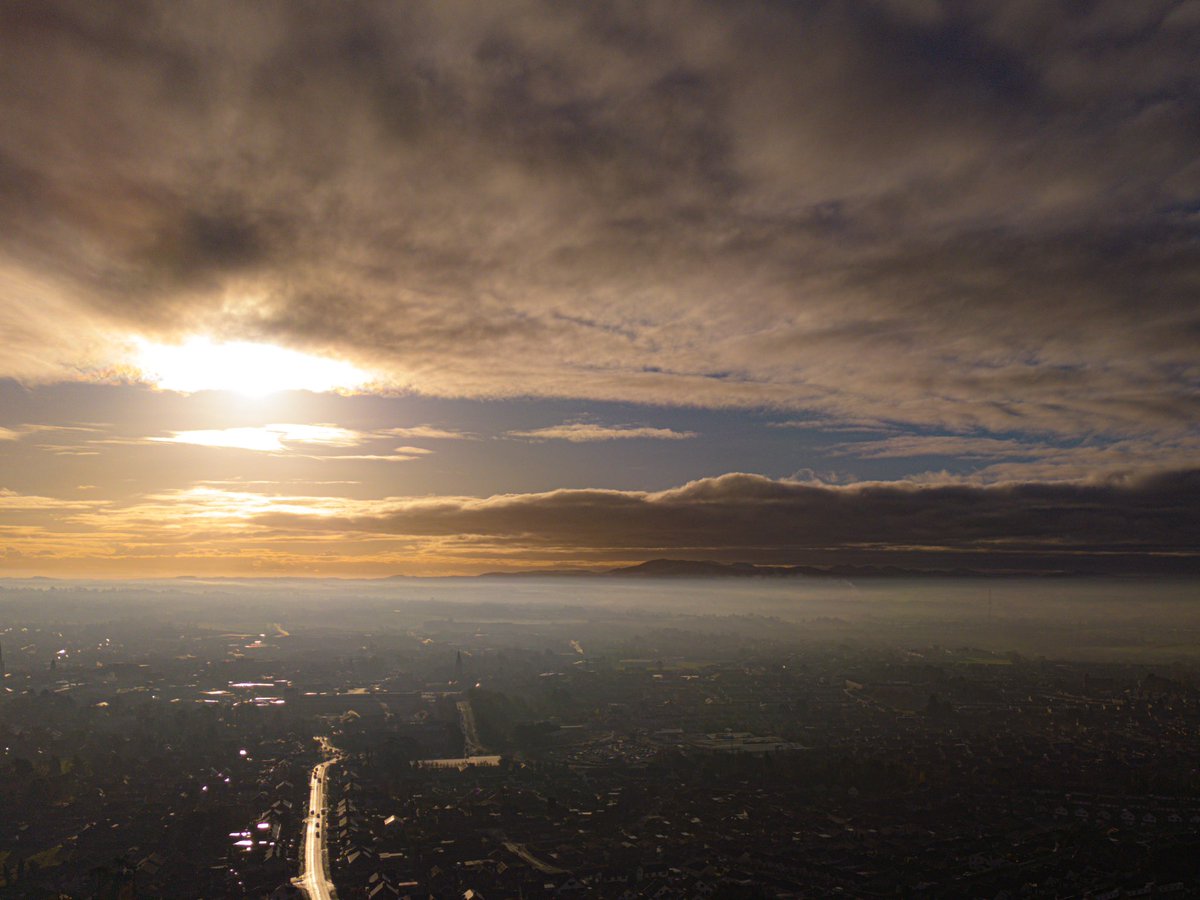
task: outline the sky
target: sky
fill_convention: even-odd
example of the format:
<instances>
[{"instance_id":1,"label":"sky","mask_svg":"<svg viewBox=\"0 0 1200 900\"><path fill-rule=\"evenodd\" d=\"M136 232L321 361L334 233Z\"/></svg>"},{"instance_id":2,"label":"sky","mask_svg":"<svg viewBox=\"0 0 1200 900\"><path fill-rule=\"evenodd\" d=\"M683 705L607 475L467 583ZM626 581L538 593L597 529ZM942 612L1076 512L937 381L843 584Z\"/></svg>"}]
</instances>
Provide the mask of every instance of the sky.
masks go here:
<instances>
[{"instance_id":1,"label":"sky","mask_svg":"<svg viewBox=\"0 0 1200 900\"><path fill-rule=\"evenodd\" d=\"M0 576L119 577L190 575L438 575L549 568L606 568L662 557L786 564L1137 574L1200 573L1200 1L944 2L404 2L0 2Z\"/></svg>"}]
</instances>

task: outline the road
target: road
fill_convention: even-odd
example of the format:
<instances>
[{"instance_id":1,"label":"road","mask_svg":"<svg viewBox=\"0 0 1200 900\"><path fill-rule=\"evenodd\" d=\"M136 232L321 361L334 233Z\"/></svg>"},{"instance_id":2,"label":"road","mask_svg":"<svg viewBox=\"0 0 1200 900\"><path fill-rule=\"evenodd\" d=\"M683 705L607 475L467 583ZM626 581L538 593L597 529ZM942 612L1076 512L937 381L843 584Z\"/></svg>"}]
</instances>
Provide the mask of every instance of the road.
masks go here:
<instances>
[{"instance_id":1,"label":"road","mask_svg":"<svg viewBox=\"0 0 1200 900\"><path fill-rule=\"evenodd\" d=\"M470 757L484 754L485 750L479 739L473 709L469 700L460 700L456 704L460 719L460 724L464 739L464 757Z\"/></svg>"},{"instance_id":2,"label":"road","mask_svg":"<svg viewBox=\"0 0 1200 900\"><path fill-rule=\"evenodd\" d=\"M325 826L328 818L326 810L327 769L342 758L325 738L317 737L327 758L313 768L310 778L309 812L306 818L303 854L303 869L299 877L293 880L293 884L303 890L310 900L336 900L336 891L329 877Z\"/></svg>"},{"instance_id":3,"label":"road","mask_svg":"<svg viewBox=\"0 0 1200 900\"><path fill-rule=\"evenodd\" d=\"M553 866L535 856L528 849L525 844L506 841L503 846L541 872L550 875L557 875L568 874L567 870Z\"/></svg>"}]
</instances>

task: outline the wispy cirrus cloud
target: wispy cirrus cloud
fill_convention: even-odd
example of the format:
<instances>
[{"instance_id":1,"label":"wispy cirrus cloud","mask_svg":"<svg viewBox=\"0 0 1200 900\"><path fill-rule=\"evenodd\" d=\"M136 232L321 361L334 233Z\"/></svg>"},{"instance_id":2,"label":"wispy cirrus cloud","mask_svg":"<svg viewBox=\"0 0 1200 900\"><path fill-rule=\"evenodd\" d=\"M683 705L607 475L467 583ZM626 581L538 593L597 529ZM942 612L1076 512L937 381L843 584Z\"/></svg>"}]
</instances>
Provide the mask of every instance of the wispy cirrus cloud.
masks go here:
<instances>
[{"instance_id":1,"label":"wispy cirrus cloud","mask_svg":"<svg viewBox=\"0 0 1200 900\"><path fill-rule=\"evenodd\" d=\"M311 453L312 448L345 448L356 447L375 441L392 432L363 432L332 425L284 423L253 427L182 431L174 432L168 437L150 437L136 443L168 443L279 454ZM417 460L434 452L426 448L411 446L401 446L385 453L326 453L311 457L320 460L351 460L400 462Z\"/></svg>"},{"instance_id":2,"label":"wispy cirrus cloud","mask_svg":"<svg viewBox=\"0 0 1200 900\"><path fill-rule=\"evenodd\" d=\"M899 435L882 440L850 442L836 445L831 449L835 454L866 459L908 458L926 456L943 456L973 460L980 459L1033 458L1060 453L1063 449L1049 444L1022 440L960 435Z\"/></svg>"},{"instance_id":3,"label":"wispy cirrus cloud","mask_svg":"<svg viewBox=\"0 0 1200 900\"><path fill-rule=\"evenodd\" d=\"M110 501L102 500L92 500L88 501L24 494L8 489L0 488L0 510L13 511L79 510L86 509L93 509L108 505Z\"/></svg>"},{"instance_id":4,"label":"wispy cirrus cloud","mask_svg":"<svg viewBox=\"0 0 1200 900\"><path fill-rule=\"evenodd\" d=\"M173 432L169 437L150 437L145 440L154 443L173 443L212 447L280 453L288 451L290 445L301 445L339 447L352 447L362 443L368 438L364 433L332 425L283 423L266 425L259 427L237 427L222 429L190 430Z\"/></svg>"},{"instance_id":5,"label":"wispy cirrus cloud","mask_svg":"<svg viewBox=\"0 0 1200 900\"><path fill-rule=\"evenodd\" d=\"M685 440L697 437L697 433L690 431L678 431L668 428L631 425L607 426L583 422L573 422L529 430L507 432L508 436L539 440L560 440L576 443L632 439L669 440Z\"/></svg>"},{"instance_id":6,"label":"wispy cirrus cloud","mask_svg":"<svg viewBox=\"0 0 1200 900\"><path fill-rule=\"evenodd\" d=\"M409 447L399 447L390 453L368 454L341 454L321 456L316 458L323 460L352 460L398 462L407 462L417 460L434 452L425 448Z\"/></svg>"},{"instance_id":7,"label":"wispy cirrus cloud","mask_svg":"<svg viewBox=\"0 0 1200 900\"><path fill-rule=\"evenodd\" d=\"M767 422L767 427L777 429L791 429L838 433L859 433L872 434L892 432L899 430L899 425L885 420L851 416L831 417L814 416L802 419L791 419Z\"/></svg>"},{"instance_id":8,"label":"wispy cirrus cloud","mask_svg":"<svg viewBox=\"0 0 1200 900\"><path fill-rule=\"evenodd\" d=\"M416 426L387 428L379 430L379 433L401 438L412 439L461 440L474 440L476 436L468 432L444 428L426 424Z\"/></svg>"},{"instance_id":9,"label":"wispy cirrus cloud","mask_svg":"<svg viewBox=\"0 0 1200 900\"><path fill-rule=\"evenodd\" d=\"M64 433L95 433L103 430L103 426L97 425L76 425L36 423L20 424L15 428L0 427L0 441L16 441L31 435L38 435L57 432Z\"/></svg>"},{"instance_id":10,"label":"wispy cirrus cloud","mask_svg":"<svg viewBox=\"0 0 1200 900\"><path fill-rule=\"evenodd\" d=\"M335 486L353 486L360 485L362 481L341 479L333 480L301 479L278 480L258 479L212 479L194 483L194 487L234 488L243 489L257 487L281 487L287 485L303 485L309 487L337 485Z\"/></svg>"},{"instance_id":11,"label":"wispy cirrus cloud","mask_svg":"<svg viewBox=\"0 0 1200 900\"><path fill-rule=\"evenodd\" d=\"M988 465L953 477L940 472L912 476L918 481L956 480L964 483L1111 480L1189 469L1200 456L1200 435L1185 435L1175 438L1143 436L1118 440L1088 440L1067 445L1010 438L962 435L897 435L881 440L850 442L835 445L830 451L836 455L866 460L941 457L959 462L982 461Z\"/></svg>"}]
</instances>

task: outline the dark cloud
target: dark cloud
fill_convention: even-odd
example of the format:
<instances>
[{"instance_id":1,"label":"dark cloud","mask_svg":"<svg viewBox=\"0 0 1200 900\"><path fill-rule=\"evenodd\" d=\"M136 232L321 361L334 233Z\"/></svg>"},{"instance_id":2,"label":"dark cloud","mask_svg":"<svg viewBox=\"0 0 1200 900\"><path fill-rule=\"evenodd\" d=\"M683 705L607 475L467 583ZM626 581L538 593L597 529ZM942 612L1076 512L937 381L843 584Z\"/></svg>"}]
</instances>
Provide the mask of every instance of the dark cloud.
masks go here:
<instances>
[{"instance_id":1,"label":"dark cloud","mask_svg":"<svg viewBox=\"0 0 1200 900\"><path fill-rule=\"evenodd\" d=\"M773 480L754 475L734 474L693 482L677 489L654 493L564 489L540 494L500 495L484 499L445 498L382 502L358 515L320 517L273 514L257 520L286 533L313 530L423 538L455 537L480 546L502 545L531 559L563 553L581 558L646 558L664 554L780 563L889 562L937 569L976 565L993 570L1051 569L1078 572L1197 572L1200 561L1196 548L1200 527L1200 471L1185 470L1132 480L1105 482L1013 483L991 486L956 484L876 483L839 486Z\"/></svg>"},{"instance_id":2,"label":"dark cloud","mask_svg":"<svg viewBox=\"0 0 1200 900\"><path fill-rule=\"evenodd\" d=\"M336 14L308 4L0 4L0 235L1 330L15 346L3 374L53 380L111 364L117 334L203 331L339 353L389 373L396 386L443 396L547 395L708 406L780 406L829 415L972 429L1111 434L1187 432L1198 418L1200 298L1200 78L1194 61L1200 26L1194 3L954 4L915 2L615 4L339 3Z\"/></svg>"}]
</instances>

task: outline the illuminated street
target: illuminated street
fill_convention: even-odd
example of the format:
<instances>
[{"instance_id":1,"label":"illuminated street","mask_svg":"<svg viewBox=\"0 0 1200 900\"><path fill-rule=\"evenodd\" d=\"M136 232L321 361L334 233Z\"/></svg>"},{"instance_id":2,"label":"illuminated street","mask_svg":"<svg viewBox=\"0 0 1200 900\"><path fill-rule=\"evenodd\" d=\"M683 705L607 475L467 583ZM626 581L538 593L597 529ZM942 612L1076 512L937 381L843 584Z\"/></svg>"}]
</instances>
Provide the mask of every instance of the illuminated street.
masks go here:
<instances>
[{"instance_id":1,"label":"illuminated street","mask_svg":"<svg viewBox=\"0 0 1200 900\"><path fill-rule=\"evenodd\" d=\"M324 831L322 825L326 817L325 812L326 799L325 792L327 769L341 758L324 737L318 739L324 752L331 755L313 768L310 779L309 813L306 819L303 855L303 870L294 883L306 892L310 900L331 900L336 897L336 892L329 878Z\"/></svg>"}]
</instances>

